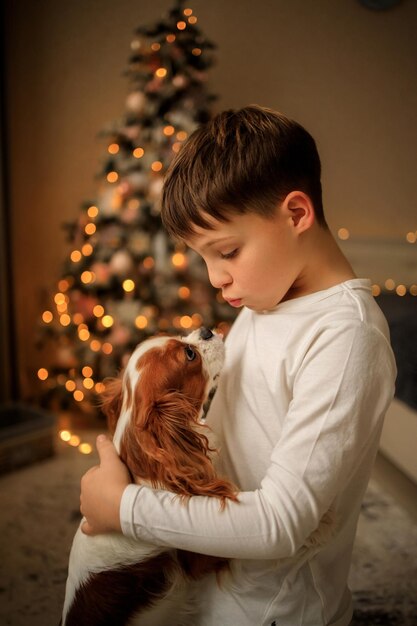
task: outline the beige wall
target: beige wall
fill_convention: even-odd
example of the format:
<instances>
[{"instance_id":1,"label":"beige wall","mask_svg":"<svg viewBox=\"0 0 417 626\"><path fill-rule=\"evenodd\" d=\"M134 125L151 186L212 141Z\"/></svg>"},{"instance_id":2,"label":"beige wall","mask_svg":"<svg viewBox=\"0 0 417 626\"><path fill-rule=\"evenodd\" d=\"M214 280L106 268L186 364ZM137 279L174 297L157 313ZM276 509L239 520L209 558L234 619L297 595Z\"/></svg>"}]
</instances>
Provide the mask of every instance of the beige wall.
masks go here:
<instances>
[{"instance_id":1,"label":"beige wall","mask_svg":"<svg viewBox=\"0 0 417 626\"><path fill-rule=\"evenodd\" d=\"M205 33L218 44L218 64L211 74L211 85L220 96L217 108L236 107L255 102L281 110L304 124L316 138L322 156L325 205L332 229L347 226L354 235L370 237L403 237L407 231L417 229L417 203L415 182L417 87L417 2L405 0L396 8L386 12L371 12L353 0L189 0ZM96 133L122 113L128 86L123 75L134 28L157 18L172 3L167 0L74 0L68 2L21 0L10 4L8 23L9 119L12 196L14 273L22 387L27 390L37 359L33 346L34 325L60 273L60 266L67 249L61 222L76 219L82 201L95 197L95 176L104 147Z\"/></svg>"}]
</instances>

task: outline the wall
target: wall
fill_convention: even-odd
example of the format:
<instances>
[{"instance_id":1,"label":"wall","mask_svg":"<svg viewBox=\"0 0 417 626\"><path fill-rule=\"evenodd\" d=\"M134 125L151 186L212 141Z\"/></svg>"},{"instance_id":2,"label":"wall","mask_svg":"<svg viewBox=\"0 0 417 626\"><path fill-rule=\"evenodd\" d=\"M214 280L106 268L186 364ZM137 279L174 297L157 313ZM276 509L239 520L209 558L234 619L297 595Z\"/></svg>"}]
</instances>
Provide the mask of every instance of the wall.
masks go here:
<instances>
[{"instance_id":1,"label":"wall","mask_svg":"<svg viewBox=\"0 0 417 626\"><path fill-rule=\"evenodd\" d=\"M370 238L403 238L407 231L417 229L415 176L417 87L415 78L417 74L417 2L406 0L392 10L381 12L368 11L356 0L209 0L189 0L205 33L218 44L218 64L211 74L212 89L220 95L216 109L241 106L255 102L278 109L302 122L316 138L322 158L325 206L332 229L347 226L353 235ZM97 133L123 111L128 85L123 75L134 28L155 19L173 3L167 0L75 0L71 2L8 0L7 47L9 123L14 272L21 384L25 393L38 360L33 345L34 326L59 275L61 262L67 249L61 223L75 219L83 201L94 197L99 160L105 148Z\"/></svg>"}]
</instances>

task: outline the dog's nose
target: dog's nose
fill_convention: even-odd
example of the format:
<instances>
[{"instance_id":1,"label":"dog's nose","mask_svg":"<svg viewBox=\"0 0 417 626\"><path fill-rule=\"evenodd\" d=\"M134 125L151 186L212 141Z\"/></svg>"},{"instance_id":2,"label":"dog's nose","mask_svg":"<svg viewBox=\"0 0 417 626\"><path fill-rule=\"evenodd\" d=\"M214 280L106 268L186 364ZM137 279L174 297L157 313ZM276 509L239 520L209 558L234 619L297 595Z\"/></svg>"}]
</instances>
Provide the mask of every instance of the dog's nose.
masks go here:
<instances>
[{"instance_id":1,"label":"dog's nose","mask_svg":"<svg viewBox=\"0 0 417 626\"><path fill-rule=\"evenodd\" d=\"M213 336L213 332L210 330L204 327L203 326L200 330L200 338L204 340L208 340L212 338Z\"/></svg>"}]
</instances>

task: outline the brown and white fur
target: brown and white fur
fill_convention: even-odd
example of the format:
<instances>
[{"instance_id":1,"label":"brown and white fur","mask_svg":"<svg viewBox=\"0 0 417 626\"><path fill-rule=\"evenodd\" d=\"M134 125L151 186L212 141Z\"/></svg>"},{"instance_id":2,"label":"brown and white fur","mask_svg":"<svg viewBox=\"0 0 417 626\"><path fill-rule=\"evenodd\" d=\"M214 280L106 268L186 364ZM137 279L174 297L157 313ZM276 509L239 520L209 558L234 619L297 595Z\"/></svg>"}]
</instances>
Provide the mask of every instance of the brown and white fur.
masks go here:
<instances>
[{"instance_id":1,"label":"brown and white fur","mask_svg":"<svg viewBox=\"0 0 417 626\"><path fill-rule=\"evenodd\" d=\"M122 377L113 381L107 389L103 409L107 415L115 446L131 473L133 481L169 490L184 498L194 495L205 495L219 498L222 507L228 499L236 500L236 488L216 475L210 456L213 452L201 421L203 406L220 372L224 358L224 347L221 336L203 328L193 332L185 338L159 337L146 340L138 346L130 358ZM227 560L158 547L117 534L86 536L79 528L72 544L62 621L62 626L121 626L125 624L147 626L181 626L193 623L192 608L186 583L213 571L218 572L227 565Z\"/></svg>"}]
</instances>

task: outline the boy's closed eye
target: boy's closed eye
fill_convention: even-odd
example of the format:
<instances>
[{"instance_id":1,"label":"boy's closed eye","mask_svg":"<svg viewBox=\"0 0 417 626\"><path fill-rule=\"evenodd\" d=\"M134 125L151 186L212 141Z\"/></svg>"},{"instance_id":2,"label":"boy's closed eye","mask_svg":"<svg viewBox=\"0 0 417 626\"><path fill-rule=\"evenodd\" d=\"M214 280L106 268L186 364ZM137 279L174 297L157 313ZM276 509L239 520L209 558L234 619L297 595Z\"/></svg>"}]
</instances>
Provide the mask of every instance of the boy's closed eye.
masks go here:
<instances>
[{"instance_id":1,"label":"boy's closed eye","mask_svg":"<svg viewBox=\"0 0 417 626\"><path fill-rule=\"evenodd\" d=\"M221 258L224 259L230 259L234 257L238 254L239 249L237 248L228 253L220 253Z\"/></svg>"}]
</instances>

